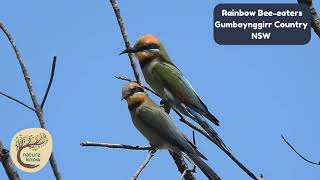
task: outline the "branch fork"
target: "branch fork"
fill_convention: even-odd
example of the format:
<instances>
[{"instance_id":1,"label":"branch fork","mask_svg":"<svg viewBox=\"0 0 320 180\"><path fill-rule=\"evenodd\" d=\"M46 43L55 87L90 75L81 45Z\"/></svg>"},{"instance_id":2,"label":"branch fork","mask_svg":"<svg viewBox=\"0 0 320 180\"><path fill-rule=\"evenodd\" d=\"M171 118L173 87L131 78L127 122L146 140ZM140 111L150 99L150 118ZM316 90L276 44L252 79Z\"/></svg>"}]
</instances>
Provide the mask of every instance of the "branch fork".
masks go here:
<instances>
[{"instance_id":1,"label":"branch fork","mask_svg":"<svg viewBox=\"0 0 320 180\"><path fill-rule=\"evenodd\" d=\"M42 128L46 129L44 116L43 115L43 110L42 110L46 100L53 80L54 74L55 69L56 57L53 58L53 62L52 67L50 80L44 97L42 102L40 106L37 100L36 94L32 85L31 79L30 77L24 61L16 44L13 38L7 29L1 21L0 23L0 28L3 32L7 38L11 45L14 51L24 78L31 99L33 104L33 107L32 107L13 97L2 92L0 92L0 96L1 95L33 111L36 115L38 119L41 128ZM58 167L55 159L53 153L52 153L50 157L50 162L52 169L53 172L57 180L61 180L61 175L58 169Z\"/></svg>"}]
</instances>

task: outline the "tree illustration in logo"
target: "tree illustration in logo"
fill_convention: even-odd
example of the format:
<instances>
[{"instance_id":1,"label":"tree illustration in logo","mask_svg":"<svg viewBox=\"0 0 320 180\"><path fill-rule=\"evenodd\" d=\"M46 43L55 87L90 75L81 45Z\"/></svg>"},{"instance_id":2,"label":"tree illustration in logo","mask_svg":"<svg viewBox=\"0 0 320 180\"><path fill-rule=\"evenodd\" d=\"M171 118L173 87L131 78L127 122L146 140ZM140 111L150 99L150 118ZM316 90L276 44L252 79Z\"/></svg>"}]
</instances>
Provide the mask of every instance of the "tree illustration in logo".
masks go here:
<instances>
[{"instance_id":1,"label":"tree illustration in logo","mask_svg":"<svg viewBox=\"0 0 320 180\"><path fill-rule=\"evenodd\" d=\"M36 135L20 135L16 137L15 142L15 146L17 150L17 160L21 166L25 167L26 168L31 168L29 169L35 168L39 166L39 164L30 164L23 162L21 158L21 154L24 149L28 148L28 150L32 152L33 151L35 152L40 148L44 146L48 143L48 138L47 138L45 133L40 133Z\"/></svg>"}]
</instances>

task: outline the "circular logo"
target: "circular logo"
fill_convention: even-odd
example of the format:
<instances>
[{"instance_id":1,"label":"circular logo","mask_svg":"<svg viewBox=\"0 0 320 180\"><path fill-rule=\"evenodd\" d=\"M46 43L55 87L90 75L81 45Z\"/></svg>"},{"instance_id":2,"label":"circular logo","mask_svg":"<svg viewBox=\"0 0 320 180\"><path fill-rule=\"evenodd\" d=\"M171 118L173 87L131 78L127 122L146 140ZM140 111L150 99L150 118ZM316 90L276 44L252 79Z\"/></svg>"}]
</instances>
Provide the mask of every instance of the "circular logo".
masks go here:
<instances>
[{"instance_id":1,"label":"circular logo","mask_svg":"<svg viewBox=\"0 0 320 180\"><path fill-rule=\"evenodd\" d=\"M30 128L28 129L24 129L15 134L12 140L10 148L10 155L14 163L17 167L23 171L32 173L38 171L44 167L48 161L51 155L52 151L52 138L50 134L47 130L40 128Z\"/></svg>"}]
</instances>

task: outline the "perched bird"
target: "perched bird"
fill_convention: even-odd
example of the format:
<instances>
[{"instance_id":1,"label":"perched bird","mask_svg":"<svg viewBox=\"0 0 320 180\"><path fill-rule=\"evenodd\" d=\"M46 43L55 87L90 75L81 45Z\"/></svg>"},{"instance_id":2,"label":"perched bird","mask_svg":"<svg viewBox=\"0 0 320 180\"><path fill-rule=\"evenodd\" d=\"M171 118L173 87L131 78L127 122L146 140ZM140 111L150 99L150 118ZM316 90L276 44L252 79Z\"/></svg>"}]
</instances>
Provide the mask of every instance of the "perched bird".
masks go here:
<instances>
[{"instance_id":1,"label":"perched bird","mask_svg":"<svg viewBox=\"0 0 320 180\"><path fill-rule=\"evenodd\" d=\"M208 109L182 73L170 59L159 39L152 35L147 34L140 37L133 47L125 50L119 54L130 53L134 53L138 60L146 81L157 94L164 100L169 103L170 106L179 113L189 117L197 122L210 136L214 137L218 135L202 116L205 117L218 126L219 122L217 118L210 113Z\"/></svg>"},{"instance_id":2,"label":"perched bird","mask_svg":"<svg viewBox=\"0 0 320 180\"><path fill-rule=\"evenodd\" d=\"M207 160L207 158L199 152L195 146L189 141L179 129L175 126L170 117L165 111L149 98L142 87L138 83L130 82L122 88L122 99L126 99L128 106L132 119L134 125L149 142L152 147L156 149L167 149L173 152L179 153L183 153L189 157L201 170L210 180L220 180L219 176L201 159Z\"/></svg>"},{"instance_id":3,"label":"perched bird","mask_svg":"<svg viewBox=\"0 0 320 180\"><path fill-rule=\"evenodd\" d=\"M119 55L126 53L134 53L138 60L146 81L155 92L164 100L177 112L189 117L199 124L207 133L211 137L207 138L214 143L223 151L242 169L253 179L257 179L254 174L249 171L232 153L230 149L225 144L216 132L203 117L203 116L218 126L219 122L215 116L211 114L206 106L192 87L181 71L178 68L170 59L164 47L159 39L152 35L147 34L140 37L135 44L133 48L126 49Z\"/></svg>"}]
</instances>

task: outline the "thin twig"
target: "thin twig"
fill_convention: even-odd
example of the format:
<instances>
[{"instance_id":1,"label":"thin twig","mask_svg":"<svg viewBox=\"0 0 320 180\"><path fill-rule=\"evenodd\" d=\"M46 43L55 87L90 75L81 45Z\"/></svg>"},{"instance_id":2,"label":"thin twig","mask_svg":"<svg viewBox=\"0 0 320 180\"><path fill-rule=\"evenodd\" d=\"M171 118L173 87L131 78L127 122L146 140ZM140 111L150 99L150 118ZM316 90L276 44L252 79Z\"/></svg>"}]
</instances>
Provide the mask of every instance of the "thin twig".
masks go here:
<instances>
[{"instance_id":1,"label":"thin twig","mask_svg":"<svg viewBox=\"0 0 320 180\"><path fill-rule=\"evenodd\" d=\"M180 180L185 180L192 179L190 177L190 173L192 176L192 173L195 173L195 168L191 170L187 169L184 170L180 177Z\"/></svg>"},{"instance_id":2,"label":"thin twig","mask_svg":"<svg viewBox=\"0 0 320 180\"><path fill-rule=\"evenodd\" d=\"M107 143L95 142L85 141L80 144L80 145L86 147L99 147L112 148L119 149L138 150L146 150L150 151L151 150L155 150L150 146L137 146L122 144L115 144ZM170 154L173 158L174 159L176 164L177 164L178 170L182 173L187 170L188 170L188 166L187 165L184 161L183 157L180 155L176 153L172 153L172 155L170 151ZM191 172L194 172L191 170L189 170L190 172L186 172L184 176L185 176L185 180L195 180L195 179Z\"/></svg>"},{"instance_id":3,"label":"thin twig","mask_svg":"<svg viewBox=\"0 0 320 180\"><path fill-rule=\"evenodd\" d=\"M196 145L195 132L196 131L192 131L192 135L193 143L196 147Z\"/></svg>"},{"instance_id":4,"label":"thin twig","mask_svg":"<svg viewBox=\"0 0 320 180\"><path fill-rule=\"evenodd\" d=\"M181 175L180 180L183 180L185 176L188 171L187 169L185 170L184 171Z\"/></svg>"},{"instance_id":5,"label":"thin twig","mask_svg":"<svg viewBox=\"0 0 320 180\"><path fill-rule=\"evenodd\" d=\"M143 162L136 172L131 179L132 180L136 180L140 174L149 162L154 155L156 151L157 150L149 150L148 153L148 155L144 162Z\"/></svg>"},{"instance_id":6,"label":"thin twig","mask_svg":"<svg viewBox=\"0 0 320 180\"><path fill-rule=\"evenodd\" d=\"M38 117L39 115L39 119L41 127L44 127L45 125L41 112L40 113L38 109L39 107L38 102L37 102L34 90L33 89L30 77L25 65L24 60L23 60L17 47L15 42L9 32L5 27L3 23L1 21L0 23L0 27L8 39L11 45L14 50L21 69L30 95L36 111L37 115Z\"/></svg>"},{"instance_id":7,"label":"thin twig","mask_svg":"<svg viewBox=\"0 0 320 180\"><path fill-rule=\"evenodd\" d=\"M309 160L299 153L289 142L285 139L283 135L281 135L282 138L287 145L300 157L305 161L312 164L316 165L320 165L320 161L317 163Z\"/></svg>"},{"instance_id":8,"label":"thin twig","mask_svg":"<svg viewBox=\"0 0 320 180\"><path fill-rule=\"evenodd\" d=\"M318 16L312 0L297 0L299 4L300 3L305 4L309 7L311 14L311 26L314 30L316 34L317 34L319 38L320 36L320 17Z\"/></svg>"},{"instance_id":9,"label":"thin twig","mask_svg":"<svg viewBox=\"0 0 320 180\"><path fill-rule=\"evenodd\" d=\"M185 161L183 156L182 153L174 153L176 152L169 151L170 154L172 158L173 158L176 165L178 169L181 174L181 178L183 173L185 173L185 175L183 175L183 176L185 180L194 180L196 179L192 173L192 172L189 168L186 162Z\"/></svg>"},{"instance_id":10,"label":"thin twig","mask_svg":"<svg viewBox=\"0 0 320 180\"><path fill-rule=\"evenodd\" d=\"M260 177L257 179L261 180L264 180L264 178L263 174L260 174Z\"/></svg>"},{"instance_id":11,"label":"thin twig","mask_svg":"<svg viewBox=\"0 0 320 180\"><path fill-rule=\"evenodd\" d=\"M3 166L8 177L8 179L13 180L20 180L20 178L18 174L12 161L8 151L5 149L3 144L1 140L0 141L0 160Z\"/></svg>"},{"instance_id":12,"label":"thin twig","mask_svg":"<svg viewBox=\"0 0 320 180\"><path fill-rule=\"evenodd\" d=\"M51 71L50 78L45 94L41 103L41 108L42 110L44 106L48 95L53 81L55 72L56 62L57 57L55 55L53 58Z\"/></svg>"},{"instance_id":13,"label":"thin twig","mask_svg":"<svg viewBox=\"0 0 320 180\"><path fill-rule=\"evenodd\" d=\"M9 99L14 101L23 106L33 111L35 111L35 109L27 105L21 101L13 97L2 92L0 92L0 96L1 95Z\"/></svg>"},{"instance_id":14,"label":"thin twig","mask_svg":"<svg viewBox=\"0 0 320 180\"><path fill-rule=\"evenodd\" d=\"M98 147L115 148L123 149L136 150L151 150L154 149L150 146L135 146L123 144L117 144L105 143L95 142L85 141L80 144L81 146L94 147Z\"/></svg>"},{"instance_id":15,"label":"thin twig","mask_svg":"<svg viewBox=\"0 0 320 180\"><path fill-rule=\"evenodd\" d=\"M136 81L131 79L123 76L115 76L116 79L122 80L130 82L138 82ZM150 88L146 86L143 86L143 88L150 92L159 97L159 95L154 91Z\"/></svg>"},{"instance_id":16,"label":"thin twig","mask_svg":"<svg viewBox=\"0 0 320 180\"><path fill-rule=\"evenodd\" d=\"M28 72L24 61L21 56L19 51L13 38L2 22L0 22L0 27L2 31L3 31L10 43L16 55L16 57L18 61L22 72L31 98L34 106L35 112L39 121L40 125L40 127L46 129L45 122L43 115L42 109L37 100L35 92L32 85L31 79ZM52 153L50 157L50 163L55 176L57 180L60 180L61 178L60 172L59 172L56 161Z\"/></svg>"},{"instance_id":17,"label":"thin twig","mask_svg":"<svg viewBox=\"0 0 320 180\"><path fill-rule=\"evenodd\" d=\"M112 5L112 7L116 16L117 21L120 28L121 33L126 47L127 49L131 48L130 43L128 39L127 33L121 16L120 14L120 10L117 4L116 0L110 0L110 2ZM135 77L137 81L141 86L142 84L137 68L135 63L134 62L134 58L132 53L128 53L128 58L129 56L131 66Z\"/></svg>"},{"instance_id":18,"label":"thin twig","mask_svg":"<svg viewBox=\"0 0 320 180\"><path fill-rule=\"evenodd\" d=\"M192 133L193 141L194 146L196 146L196 140L195 136L195 132L193 129ZM196 171L196 167L194 164L192 172L195 172Z\"/></svg>"}]
</instances>

